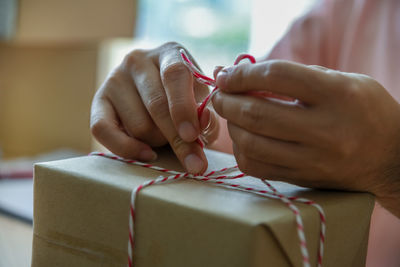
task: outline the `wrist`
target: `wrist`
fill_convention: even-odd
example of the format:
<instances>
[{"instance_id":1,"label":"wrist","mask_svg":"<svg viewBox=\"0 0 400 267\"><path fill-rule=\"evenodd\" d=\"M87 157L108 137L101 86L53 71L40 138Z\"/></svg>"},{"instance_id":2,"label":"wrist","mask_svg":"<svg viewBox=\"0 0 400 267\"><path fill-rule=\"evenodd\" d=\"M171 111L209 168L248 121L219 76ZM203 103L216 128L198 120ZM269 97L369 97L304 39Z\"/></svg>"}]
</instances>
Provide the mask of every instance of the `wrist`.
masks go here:
<instances>
[{"instance_id":1,"label":"wrist","mask_svg":"<svg viewBox=\"0 0 400 267\"><path fill-rule=\"evenodd\" d=\"M381 197L377 197L377 202L383 207L391 213L397 217L400 218L400 194L396 196L398 197L392 196L394 197L385 196Z\"/></svg>"},{"instance_id":2,"label":"wrist","mask_svg":"<svg viewBox=\"0 0 400 267\"><path fill-rule=\"evenodd\" d=\"M373 193L375 194L377 201L383 207L399 218L400 218L400 159L398 165L387 169L381 179L381 185Z\"/></svg>"},{"instance_id":3,"label":"wrist","mask_svg":"<svg viewBox=\"0 0 400 267\"><path fill-rule=\"evenodd\" d=\"M394 141L390 143L390 147L386 149L388 157L382 157L382 159L387 159L382 161L384 166L379 173L377 183L378 185L374 193L379 204L396 216L400 219L400 125L396 123L393 132L393 136L389 139ZM400 105L398 105L398 113L396 114L400 115Z\"/></svg>"}]
</instances>

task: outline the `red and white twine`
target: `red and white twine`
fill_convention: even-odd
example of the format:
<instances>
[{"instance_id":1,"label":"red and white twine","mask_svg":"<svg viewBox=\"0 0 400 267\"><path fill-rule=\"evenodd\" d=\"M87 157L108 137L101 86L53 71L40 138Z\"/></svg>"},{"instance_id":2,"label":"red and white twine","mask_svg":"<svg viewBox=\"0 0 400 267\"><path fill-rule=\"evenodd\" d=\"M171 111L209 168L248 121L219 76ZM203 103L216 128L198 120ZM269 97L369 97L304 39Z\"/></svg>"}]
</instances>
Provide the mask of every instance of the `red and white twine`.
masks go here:
<instances>
[{"instance_id":1,"label":"red and white twine","mask_svg":"<svg viewBox=\"0 0 400 267\"><path fill-rule=\"evenodd\" d=\"M294 214L299 242L300 251L302 256L303 267L310 267L310 259L305 234L303 221L299 209L294 205L294 201L309 205L315 207L319 213L320 221L320 227L319 246L317 262L317 266L321 267L324 250L324 246L326 227L326 221L324 212L321 206L311 200L295 197L288 197L278 192L270 183L265 180L261 180L267 187L268 190L261 190L256 188L248 187L225 181L227 180L238 179L246 176L244 173L240 172L237 166L229 167L199 175L190 174L185 172L179 172L163 168L135 160L126 159L110 154L94 152L90 155L100 156L143 167L148 168L165 173L165 175L144 183L133 189L131 196L129 224L128 259L128 266L132 267L134 256L133 254L135 242L135 230L136 208L135 203L138 193L146 187L157 184L161 184L176 181L182 179L193 179L205 182L213 183L227 187L236 189L263 196L269 198L281 200ZM183 49L179 50L183 61L199 83L215 87L212 91L204 100L198 108L198 116L199 118L207 105L218 90L215 80L208 77L201 73L195 65L191 61ZM237 57L234 64L238 64L242 59L249 59L253 64L257 61L250 55L244 54ZM201 145L202 143L198 140Z\"/></svg>"}]
</instances>

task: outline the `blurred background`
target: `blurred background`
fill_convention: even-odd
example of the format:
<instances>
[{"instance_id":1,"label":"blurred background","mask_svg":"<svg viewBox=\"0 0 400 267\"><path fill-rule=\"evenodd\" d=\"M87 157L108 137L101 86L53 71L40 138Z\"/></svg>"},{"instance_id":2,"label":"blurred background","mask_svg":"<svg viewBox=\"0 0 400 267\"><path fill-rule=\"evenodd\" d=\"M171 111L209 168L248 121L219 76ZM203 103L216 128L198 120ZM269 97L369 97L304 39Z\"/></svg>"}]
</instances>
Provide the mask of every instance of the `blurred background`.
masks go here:
<instances>
[{"instance_id":1,"label":"blurred background","mask_svg":"<svg viewBox=\"0 0 400 267\"><path fill-rule=\"evenodd\" d=\"M211 74L215 65L230 65L238 53L247 52L260 56L266 54L285 31L292 20L310 7L316 0L247 1L233 0L144 0L136 2L131 0L117 0L113 1L99 0L0 0L0 148L3 159L34 155L50 152L57 149L66 148L87 154L91 149L91 139L88 129L89 110L91 97L108 72L119 63L125 54L136 48L152 48L168 41L176 41L182 43L195 57L205 73Z\"/></svg>"},{"instance_id":2,"label":"blurred background","mask_svg":"<svg viewBox=\"0 0 400 267\"><path fill-rule=\"evenodd\" d=\"M97 147L89 132L89 115L91 98L110 70L120 63L124 55L135 48L152 48L168 41L176 41L183 44L195 58L206 74L211 75L215 65L231 65L237 54L247 52L257 56L265 55L285 32L292 21L310 8L317 0L254 0L250 1L230 0L112 0L0 0L0 212L0 262L0 266L29 266L32 213L32 163L39 161L51 160L86 154ZM18 221L25 221L21 226Z\"/></svg>"}]
</instances>

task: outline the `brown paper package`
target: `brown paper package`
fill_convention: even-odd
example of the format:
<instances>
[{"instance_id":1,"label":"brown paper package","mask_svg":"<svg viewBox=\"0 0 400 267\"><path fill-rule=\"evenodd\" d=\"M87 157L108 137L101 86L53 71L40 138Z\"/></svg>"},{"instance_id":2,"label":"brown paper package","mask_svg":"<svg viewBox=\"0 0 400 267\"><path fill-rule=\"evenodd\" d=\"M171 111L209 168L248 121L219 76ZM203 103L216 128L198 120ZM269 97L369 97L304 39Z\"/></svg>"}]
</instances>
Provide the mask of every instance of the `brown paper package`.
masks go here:
<instances>
[{"instance_id":1,"label":"brown paper package","mask_svg":"<svg viewBox=\"0 0 400 267\"><path fill-rule=\"evenodd\" d=\"M136 241L134 267L140 267L228 267L302 266L294 215L282 202L249 193L192 180L182 180L174 183L150 186L141 191L137 199ZM50 266L127 266L128 219L131 190L146 181L161 176L160 172L96 156L89 156L35 165L34 196L34 231L32 267ZM374 202L373 196L365 193L311 190L277 182L273 186L286 195L301 196L314 200L322 206L326 213L327 229L323 267L365 266L370 217ZM297 203L303 219L311 258L311 266L316 266L317 253L320 227L318 212L312 207ZM230 155L207 150L210 171L234 165L234 158ZM156 165L178 170L183 170L171 152L160 152ZM245 178L239 183L264 188L262 183L256 178Z\"/></svg>"}]
</instances>

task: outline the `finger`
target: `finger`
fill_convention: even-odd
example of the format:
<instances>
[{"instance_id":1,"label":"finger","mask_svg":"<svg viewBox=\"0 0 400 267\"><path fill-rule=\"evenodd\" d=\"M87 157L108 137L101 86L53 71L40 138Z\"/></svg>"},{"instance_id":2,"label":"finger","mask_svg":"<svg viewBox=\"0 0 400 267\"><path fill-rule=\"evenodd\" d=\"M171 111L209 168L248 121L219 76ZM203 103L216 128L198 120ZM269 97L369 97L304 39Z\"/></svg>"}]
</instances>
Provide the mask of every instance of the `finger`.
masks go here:
<instances>
[{"instance_id":1,"label":"finger","mask_svg":"<svg viewBox=\"0 0 400 267\"><path fill-rule=\"evenodd\" d=\"M213 97L213 107L220 116L237 125L253 133L281 140L295 142L301 142L309 139L310 115L310 111L295 105L284 104L274 101L250 96L236 95L219 92Z\"/></svg>"},{"instance_id":2,"label":"finger","mask_svg":"<svg viewBox=\"0 0 400 267\"><path fill-rule=\"evenodd\" d=\"M115 109L119 117L124 128L131 137L134 137L152 146L159 146L164 145L168 142L166 140L148 113L137 91L133 81L130 77L121 74L116 77L109 78L105 85L108 98ZM107 88L113 88L116 90L107 90ZM153 77L149 77L150 80Z\"/></svg>"},{"instance_id":3,"label":"finger","mask_svg":"<svg viewBox=\"0 0 400 267\"><path fill-rule=\"evenodd\" d=\"M218 74L224 67L222 66L217 66L214 68L213 75L213 76L215 80Z\"/></svg>"},{"instance_id":4,"label":"finger","mask_svg":"<svg viewBox=\"0 0 400 267\"><path fill-rule=\"evenodd\" d=\"M200 83L196 80L194 80L194 89L195 101L197 104L197 106L206 98L210 92L209 88L205 85ZM196 116L197 114L197 107L196 108ZM197 118L198 120L198 117Z\"/></svg>"},{"instance_id":5,"label":"finger","mask_svg":"<svg viewBox=\"0 0 400 267\"><path fill-rule=\"evenodd\" d=\"M92 133L98 141L114 153L125 158L137 159L145 161L154 160L157 156L155 152L146 144L134 138L127 135L120 127L118 118L111 104L103 98L96 96L93 101L91 113L91 129Z\"/></svg>"},{"instance_id":6,"label":"finger","mask_svg":"<svg viewBox=\"0 0 400 267\"><path fill-rule=\"evenodd\" d=\"M330 79L329 75L325 72L315 68L311 68L305 65L287 61L273 60L254 64L241 64L224 69L219 72L217 76L217 84L220 89L226 92L233 93L243 93L251 91L268 91L277 94L295 98L309 104L316 103L325 96L324 91L319 89Z\"/></svg>"},{"instance_id":7,"label":"finger","mask_svg":"<svg viewBox=\"0 0 400 267\"><path fill-rule=\"evenodd\" d=\"M205 171L207 167L207 162L203 151L199 144L195 142L186 142L181 138L176 130L173 122L171 118L168 106L168 100L159 75L159 70L154 65L146 66L146 75L142 73L136 72L134 78L138 92L145 106L154 122L166 138L180 161L190 173L201 173ZM152 79L148 79L148 77L155 77Z\"/></svg>"},{"instance_id":8,"label":"finger","mask_svg":"<svg viewBox=\"0 0 400 267\"><path fill-rule=\"evenodd\" d=\"M265 163L257 160L252 159L241 153L238 149L234 143L233 147L234 155L236 159L239 169L244 173L251 176L263 179L285 181L289 181L294 174L294 170L277 165Z\"/></svg>"},{"instance_id":9,"label":"finger","mask_svg":"<svg viewBox=\"0 0 400 267\"><path fill-rule=\"evenodd\" d=\"M247 158L273 165L277 165L293 169L297 169L304 165L304 158L307 158L305 151L300 144L282 141L254 134L232 123L228 123L228 129L231 137L236 146L239 153L245 155Z\"/></svg>"},{"instance_id":10,"label":"finger","mask_svg":"<svg viewBox=\"0 0 400 267\"><path fill-rule=\"evenodd\" d=\"M315 69L323 71L328 71L331 70L327 68L322 66L316 65L308 65L309 68Z\"/></svg>"},{"instance_id":11,"label":"finger","mask_svg":"<svg viewBox=\"0 0 400 267\"><path fill-rule=\"evenodd\" d=\"M194 92L194 80L192 74L183 62L178 49L173 49L166 52L160 56L160 70L162 83L167 95L168 103L169 108L173 123L179 134L182 139L187 142L192 142L196 140L200 133L200 128L197 115L197 105ZM203 86L197 85L198 89L205 91L207 91L207 88Z\"/></svg>"}]
</instances>

